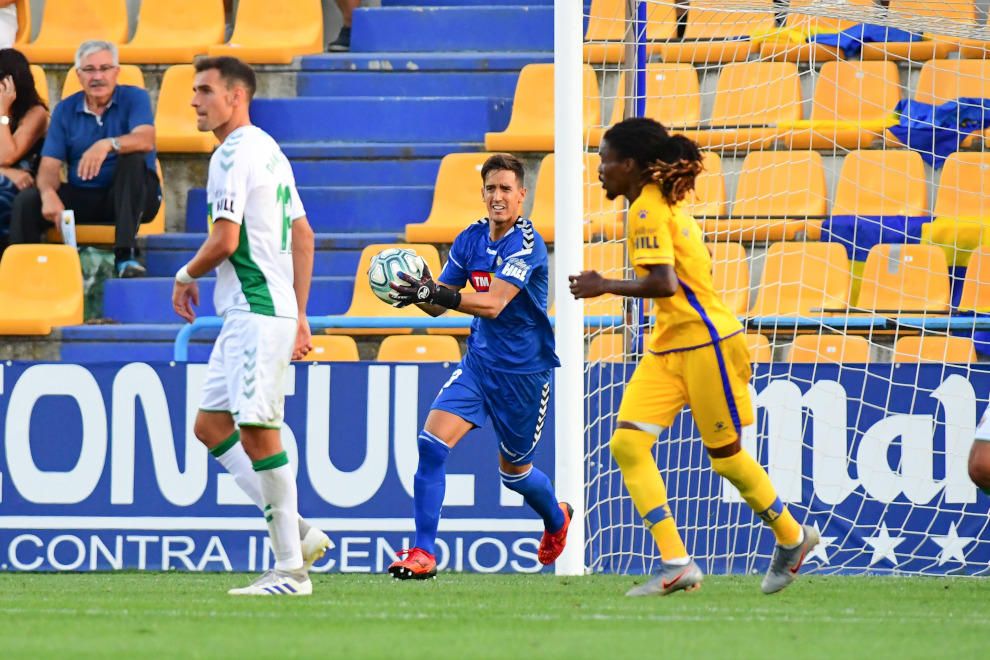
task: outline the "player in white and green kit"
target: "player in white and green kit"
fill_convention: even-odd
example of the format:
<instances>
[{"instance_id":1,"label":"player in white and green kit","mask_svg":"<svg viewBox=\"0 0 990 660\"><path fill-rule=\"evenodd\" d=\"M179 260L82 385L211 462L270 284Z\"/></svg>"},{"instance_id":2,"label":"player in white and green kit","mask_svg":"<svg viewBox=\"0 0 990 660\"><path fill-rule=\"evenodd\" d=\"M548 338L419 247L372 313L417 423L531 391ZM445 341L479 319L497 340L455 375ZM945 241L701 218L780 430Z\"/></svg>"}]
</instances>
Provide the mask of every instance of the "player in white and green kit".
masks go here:
<instances>
[{"instance_id":1,"label":"player in white and green kit","mask_svg":"<svg viewBox=\"0 0 990 660\"><path fill-rule=\"evenodd\" d=\"M196 110L199 130L213 132L221 142L210 161L208 188L210 234L193 259L176 273L172 304L179 315L191 322L195 317L191 305L199 303L196 279L216 268L215 308L224 321L209 361L194 432L264 513L275 558L275 567L247 587L229 590L232 595L308 595L313 589L306 569L330 546L328 537L299 518L295 480L281 441L286 373L291 359L304 356L312 346L306 311L312 273L314 238L296 189L291 166L273 138L249 122L249 106L256 87L253 69L234 57L197 59L192 105Z\"/></svg>"}]
</instances>

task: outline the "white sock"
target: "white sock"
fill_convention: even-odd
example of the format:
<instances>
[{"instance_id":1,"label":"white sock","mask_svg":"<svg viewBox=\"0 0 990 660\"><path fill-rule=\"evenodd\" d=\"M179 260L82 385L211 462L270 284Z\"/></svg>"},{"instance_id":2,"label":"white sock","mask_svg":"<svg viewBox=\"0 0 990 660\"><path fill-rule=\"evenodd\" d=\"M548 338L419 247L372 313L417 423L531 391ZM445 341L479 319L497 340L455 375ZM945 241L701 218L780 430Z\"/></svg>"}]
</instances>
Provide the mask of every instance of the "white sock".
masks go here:
<instances>
[{"instance_id":1,"label":"white sock","mask_svg":"<svg viewBox=\"0 0 990 660\"><path fill-rule=\"evenodd\" d=\"M662 562L668 565L681 566L686 566L691 560L691 556L687 556L680 558L675 558L668 561L665 560Z\"/></svg>"},{"instance_id":2,"label":"white sock","mask_svg":"<svg viewBox=\"0 0 990 660\"><path fill-rule=\"evenodd\" d=\"M240 442L236 442L223 453L216 457L220 463L234 478L237 484L259 509L264 508L259 479L252 466L252 462Z\"/></svg>"},{"instance_id":3,"label":"white sock","mask_svg":"<svg viewBox=\"0 0 990 660\"><path fill-rule=\"evenodd\" d=\"M262 509L267 523L275 560L275 570L297 572L302 570L303 562L299 535L297 493L295 479L284 452L280 454L259 461L255 464L263 466L257 473L263 502L267 503ZM275 468L266 466L279 457L283 460Z\"/></svg>"}]
</instances>

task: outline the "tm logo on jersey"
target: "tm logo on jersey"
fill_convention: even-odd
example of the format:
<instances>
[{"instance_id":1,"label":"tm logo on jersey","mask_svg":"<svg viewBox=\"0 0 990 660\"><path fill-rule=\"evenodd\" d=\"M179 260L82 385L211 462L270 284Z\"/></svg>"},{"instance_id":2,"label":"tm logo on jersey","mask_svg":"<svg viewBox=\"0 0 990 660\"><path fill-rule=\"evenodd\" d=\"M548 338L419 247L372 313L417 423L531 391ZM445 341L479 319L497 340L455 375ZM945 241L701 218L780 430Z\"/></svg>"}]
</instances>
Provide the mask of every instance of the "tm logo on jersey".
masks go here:
<instances>
[{"instance_id":1,"label":"tm logo on jersey","mask_svg":"<svg viewBox=\"0 0 990 660\"><path fill-rule=\"evenodd\" d=\"M635 238L635 245L636 249L657 249L659 248L656 236L651 235L649 236L641 236Z\"/></svg>"},{"instance_id":2,"label":"tm logo on jersey","mask_svg":"<svg viewBox=\"0 0 990 660\"><path fill-rule=\"evenodd\" d=\"M500 272L504 277L517 279L521 282L525 282L530 268L529 264L519 259L511 258L503 264Z\"/></svg>"},{"instance_id":3,"label":"tm logo on jersey","mask_svg":"<svg viewBox=\"0 0 990 660\"><path fill-rule=\"evenodd\" d=\"M488 292L493 278L494 274L486 271L471 271L471 283L476 292Z\"/></svg>"}]
</instances>

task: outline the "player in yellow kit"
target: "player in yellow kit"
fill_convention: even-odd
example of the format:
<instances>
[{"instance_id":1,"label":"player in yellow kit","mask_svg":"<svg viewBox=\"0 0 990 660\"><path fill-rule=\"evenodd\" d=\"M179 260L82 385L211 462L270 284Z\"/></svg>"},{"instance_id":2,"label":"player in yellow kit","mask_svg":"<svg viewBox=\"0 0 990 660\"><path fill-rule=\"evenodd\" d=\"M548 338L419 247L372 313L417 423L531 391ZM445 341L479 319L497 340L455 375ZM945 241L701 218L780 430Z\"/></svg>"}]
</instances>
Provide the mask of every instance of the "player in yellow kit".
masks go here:
<instances>
[{"instance_id":1,"label":"player in yellow kit","mask_svg":"<svg viewBox=\"0 0 990 660\"><path fill-rule=\"evenodd\" d=\"M634 504L657 543L662 558L660 575L628 592L630 596L659 595L698 588L704 576L686 550L669 507L665 486L652 453L653 445L687 403L690 407L715 471L730 481L776 536L777 546L762 585L764 593L775 593L793 582L807 553L820 541L814 528L800 525L778 498L765 469L741 446L740 429L755 422L747 384L751 375L750 358L741 325L713 290L710 255L697 222L680 205L702 169L699 147L685 136L672 136L656 121L639 117L620 122L606 132L601 143L599 176L609 200L623 195L629 201L627 245L636 280L609 280L593 270L570 276L570 290L577 299L609 294L652 299L657 319L644 356L625 389L610 447Z\"/></svg>"}]
</instances>

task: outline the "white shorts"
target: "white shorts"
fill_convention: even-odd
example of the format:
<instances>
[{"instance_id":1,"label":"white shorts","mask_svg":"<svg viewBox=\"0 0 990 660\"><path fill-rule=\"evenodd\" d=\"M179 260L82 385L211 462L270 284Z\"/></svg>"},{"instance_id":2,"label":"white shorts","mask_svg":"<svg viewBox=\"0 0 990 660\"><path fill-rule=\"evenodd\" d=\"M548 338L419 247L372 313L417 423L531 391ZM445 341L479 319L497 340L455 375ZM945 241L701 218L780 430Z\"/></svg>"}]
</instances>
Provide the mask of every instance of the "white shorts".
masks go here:
<instances>
[{"instance_id":1,"label":"white shorts","mask_svg":"<svg viewBox=\"0 0 990 660\"><path fill-rule=\"evenodd\" d=\"M230 412L239 426L255 426L280 429L284 416L285 379L295 340L297 324L294 319L233 311L228 313L210 356L206 375L203 383L200 410L211 412Z\"/></svg>"}]
</instances>

